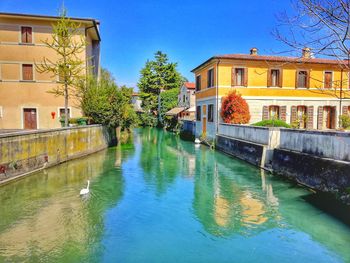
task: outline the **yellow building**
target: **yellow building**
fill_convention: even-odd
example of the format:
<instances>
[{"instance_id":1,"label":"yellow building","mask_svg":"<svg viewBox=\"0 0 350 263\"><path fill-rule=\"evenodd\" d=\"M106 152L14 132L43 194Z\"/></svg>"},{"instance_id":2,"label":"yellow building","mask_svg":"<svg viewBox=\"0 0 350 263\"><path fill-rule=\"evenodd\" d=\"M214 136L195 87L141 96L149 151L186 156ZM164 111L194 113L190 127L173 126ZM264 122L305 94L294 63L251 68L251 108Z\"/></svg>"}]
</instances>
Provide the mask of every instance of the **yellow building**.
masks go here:
<instances>
[{"instance_id":1,"label":"yellow building","mask_svg":"<svg viewBox=\"0 0 350 263\"><path fill-rule=\"evenodd\" d=\"M336 60L314 58L309 48L304 48L301 57L287 57L258 55L257 48L252 48L249 55L240 54L222 55L212 57L191 71L195 74L196 84L197 123L196 128L197 137L205 133L207 137L214 138L218 125L222 120L220 116L221 98L234 89L246 100L249 106L251 117L250 123L254 123L265 119L278 118L290 123L299 123L300 128L315 129L333 129L338 127L338 116L349 112L350 101L348 73L340 62Z\"/></svg>"},{"instance_id":2,"label":"yellow building","mask_svg":"<svg viewBox=\"0 0 350 263\"><path fill-rule=\"evenodd\" d=\"M63 96L57 97L48 92L59 85L58 80L54 78L49 74L45 74L37 72L35 65L41 63L45 57L53 61L55 60L56 54L44 45L43 41L52 37L52 26L60 17L3 13L0 13L0 129L32 129L55 128L60 127L59 116L64 113L64 100ZM100 68L100 45L99 22L93 19L71 18L71 20L79 24L81 28L81 32L87 44L85 51L81 53L82 58L86 63L87 68L92 69L93 74L97 75ZM74 102L70 101L69 110L70 117L77 117L82 115Z\"/></svg>"}]
</instances>

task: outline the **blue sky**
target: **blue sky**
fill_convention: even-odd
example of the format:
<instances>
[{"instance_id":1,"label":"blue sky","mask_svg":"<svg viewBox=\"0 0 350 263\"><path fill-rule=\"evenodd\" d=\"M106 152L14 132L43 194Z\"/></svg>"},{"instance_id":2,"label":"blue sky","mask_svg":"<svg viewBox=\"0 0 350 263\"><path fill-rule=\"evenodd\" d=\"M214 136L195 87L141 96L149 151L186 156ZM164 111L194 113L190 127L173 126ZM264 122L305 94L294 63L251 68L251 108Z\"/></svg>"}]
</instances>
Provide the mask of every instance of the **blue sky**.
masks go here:
<instances>
[{"instance_id":1,"label":"blue sky","mask_svg":"<svg viewBox=\"0 0 350 263\"><path fill-rule=\"evenodd\" d=\"M203 1L184 0L65 0L64 4L68 10L68 15L76 17L90 17L100 20L102 41L101 58L102 65L111 71L117 79L118 84L125 84L129 86L136 86L140 70L147 59L152 59L155 52L160 50L168 54L171 61L177 62L179 71L192 82L194 78L193 74L189 71L213 55L236 53L248 53L251 47L259 47L259 54L270 54L288 49L274 38L271 33L277 23L275 16L279 12L291 9L290 0L253 0L247 1L231 0ZM57 15L59 9L62 4L62 0L0 0L0 11L36 14Z\"/></svg>"}]
</instances>

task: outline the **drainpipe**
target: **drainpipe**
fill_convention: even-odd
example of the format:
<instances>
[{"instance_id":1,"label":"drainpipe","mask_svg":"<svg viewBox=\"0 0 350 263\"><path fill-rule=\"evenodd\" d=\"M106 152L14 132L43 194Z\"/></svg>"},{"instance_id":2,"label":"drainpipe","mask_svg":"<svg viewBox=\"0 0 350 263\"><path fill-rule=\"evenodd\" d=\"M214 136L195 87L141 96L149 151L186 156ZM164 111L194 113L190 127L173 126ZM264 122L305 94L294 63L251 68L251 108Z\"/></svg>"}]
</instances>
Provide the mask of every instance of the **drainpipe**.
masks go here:
<instances>
[{"instance_id":1,"label":"drainpipe","mask_svg":"<svg viewBox=\"0 0 350 263\"><path fill-rule=\"evenodd\" d=\"M217 65L216 76L217 74L216 79L216 134L218 134L219 122L219 104L218 106L219 100L219 96L218 98L219 94L218 90L219 88L219 67L220 59L218 59Z\"/></svg>"}]
</instances>

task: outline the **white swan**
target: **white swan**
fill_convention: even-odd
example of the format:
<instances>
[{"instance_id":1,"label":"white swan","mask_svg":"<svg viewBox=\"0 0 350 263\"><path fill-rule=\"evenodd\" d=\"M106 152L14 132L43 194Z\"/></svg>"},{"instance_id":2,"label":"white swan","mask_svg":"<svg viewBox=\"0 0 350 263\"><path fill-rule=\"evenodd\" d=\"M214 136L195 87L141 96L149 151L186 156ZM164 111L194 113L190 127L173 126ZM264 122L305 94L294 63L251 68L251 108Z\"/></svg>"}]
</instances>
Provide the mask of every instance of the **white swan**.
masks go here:
<instances>
[{"instance_id":1,"label":"white swan","mask_svg":"<svg viewBox=\"0 0 350 263\"><path fill-rule=\"evenodd\" d=\"M85 188L81 189L80 194L80 195L84 195L89 193L89 186L90 182L88 179L87 184L88 182L87 187L88 188Z\"/></svg>"},{"instance_id":2,"label":"white swan","mask_svg":"<svg viewBox=\"0 0 350 263\"><path fill-rule=\"evenodd\" d=\"M194 142L196 144L200 144L201 142L197 137Z\"/></svg>"}]
</instances>

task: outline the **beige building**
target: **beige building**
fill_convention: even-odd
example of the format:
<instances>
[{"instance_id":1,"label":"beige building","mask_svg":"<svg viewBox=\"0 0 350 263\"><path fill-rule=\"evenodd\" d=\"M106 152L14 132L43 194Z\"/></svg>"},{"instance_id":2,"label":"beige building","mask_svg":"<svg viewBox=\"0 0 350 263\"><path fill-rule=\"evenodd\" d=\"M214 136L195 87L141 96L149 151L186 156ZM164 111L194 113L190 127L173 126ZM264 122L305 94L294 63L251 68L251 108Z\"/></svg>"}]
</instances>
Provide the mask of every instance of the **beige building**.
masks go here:
<instances>
[{"instance_id":1,"label":"beige building","mask_svg":"<svg viewBox=\"0 0 350 263\"><path fill-rule=\"evenodd\" d=\"M60 85L57 78L45 73L39 73L36 69L35 64L41 63L44 57L54 61L56 54L44 45L43 41L52 37L52 25L60 18L51 16L28 15L20 14L0 13L0 129L43 129L60 127L59 117L64 111L64 98L61 96L57 97L47 92ZM86 68L90 68L93 74L97 75L100 68L100 45L99 22L94 19L70 18L75 22L79 23L81 28L81 32L85 37L87 44L85 51L81 53L82 58L86 61ZM80 110L74 102L70 100L69 109L70 117L78 117L82 115Z\"/></svg>"}]
</instances>

